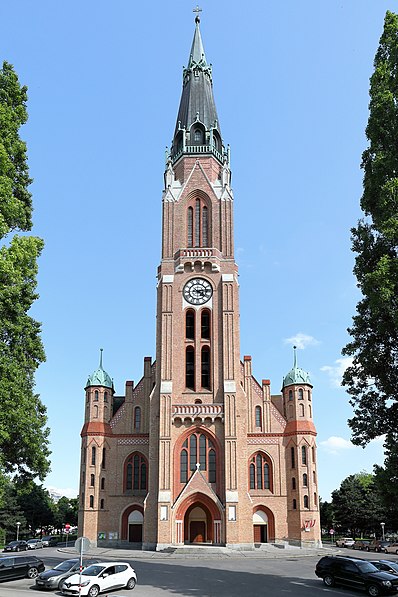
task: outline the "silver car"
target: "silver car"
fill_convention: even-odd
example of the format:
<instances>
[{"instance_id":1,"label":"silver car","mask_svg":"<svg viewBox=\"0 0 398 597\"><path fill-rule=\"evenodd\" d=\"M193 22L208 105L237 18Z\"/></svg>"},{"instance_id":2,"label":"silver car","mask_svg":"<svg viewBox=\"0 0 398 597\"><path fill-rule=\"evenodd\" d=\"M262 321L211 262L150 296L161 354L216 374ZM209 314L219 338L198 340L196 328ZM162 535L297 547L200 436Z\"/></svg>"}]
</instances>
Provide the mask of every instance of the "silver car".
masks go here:
<instances>
[{"instance_id":1,"label":"silver car","mask_svg":"<svg viewBox=\"0 0 398 597\"><path fill-rule=\"evenodd\" d=\"M43 542L39 539L32 539L34 538L27 540L27 543L28 549L37 549L42 548L44 547Z\"/></svg>"}]
</instances>

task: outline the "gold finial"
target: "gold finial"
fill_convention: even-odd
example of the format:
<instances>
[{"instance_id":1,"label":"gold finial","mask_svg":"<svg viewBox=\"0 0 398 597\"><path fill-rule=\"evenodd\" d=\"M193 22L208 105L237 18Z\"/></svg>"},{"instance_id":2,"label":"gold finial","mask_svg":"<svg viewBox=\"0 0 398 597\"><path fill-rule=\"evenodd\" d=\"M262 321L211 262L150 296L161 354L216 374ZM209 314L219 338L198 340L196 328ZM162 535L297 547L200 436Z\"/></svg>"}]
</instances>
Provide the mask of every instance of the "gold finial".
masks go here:
<instances>
[{"instance_id":1,"label":"gold finial","mask_svg":"<svg viewBox=\"0 0 398 597\"><path fill-rule=\"evenodd\" d=\"M199 13L203 11L202 10L197 4L196 8L193 9L193 12L196 13L195 22L195 23L199 24L200 22L200 18Z\"/></svg>"}]
</instances>

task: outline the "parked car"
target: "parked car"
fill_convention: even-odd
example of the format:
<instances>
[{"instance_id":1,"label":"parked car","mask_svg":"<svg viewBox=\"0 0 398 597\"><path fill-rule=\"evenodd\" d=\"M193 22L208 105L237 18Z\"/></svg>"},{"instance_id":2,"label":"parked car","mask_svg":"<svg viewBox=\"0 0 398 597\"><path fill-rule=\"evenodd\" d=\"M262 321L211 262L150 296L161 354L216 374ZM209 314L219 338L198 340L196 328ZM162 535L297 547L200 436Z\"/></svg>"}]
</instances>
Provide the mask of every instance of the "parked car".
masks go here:
<instances>
[{"instance_id":1,"label":"parked car","mask_svg":"<svg viewBox=\"0 0 398 597\"><path fill-rule=\"evenodd\" d=\"M339 547L351 547L354 545L355 541L353 538L349 538L345 537L345 538L336 539L336 546Z\"/></svg>"},{"instance_id":2,"label":"parked car","mask_svg":"<svg viewBox=\"0 0 398 597\"><path fill-rule=\"evenodd\" d=\"M14 552L25 551L28 549L27 542L23 540L21 540L15 541L17 540L9 542L7 545L6 544L3 550L5 552Z\"/></svg>"},{"instance_id":3,"label":"parked car","mask_svg":"<svg viewBox=\"0 0 398 597\"><path fill-rule=\"evenodd\" d=\"M373 560L370 562L380 570L388 572L392 574L398 575L398 562L395 561L395 562L387 560L377 560L373 561Z\"/></svg>"},{"instance_id":4,"label":"parked car","mask_svg":"<svg viewBox=\"0 0 398 597\"><path fill-rule=\"evenodd\" d=\"M81 576L77 573L67 578L62 585L61 591L63 595L79 595L91 597L97 597L100 593L121 588L132 589L135 587L137 579L134 569L127 562L107 562L103 563L101 562L90 566L83 570ZM79 585L81 577L80 590L79 594Z\"/></svg>"},{"instance_id":5,"label":"parked car","mask_svg":"<svg viewBox=\"0 0 398 597\"><path fill-rule=\"evenodd\" d=\"M41 589L61 589L63 582L77 571L79 571L80 565L80 557L63 561L52 569L40 573L36 580L36 588ZM98 562L98 560L92 559L83 559L82 562L83 569Z\"/></svg>"},{"instance_id":6,"label":"parked car","mask_svg":"<svg viewBox=\"0 0 398 597\"><path fill-rule=\"evenodd\" d=\"M352 549L357 550L361 550L368 551L370 550L369 545L370 545L370 541L364 540L356 540L352 546Z\"/></svg>"},{"instance_id":7,"label":"parked car","mask_svg":"<svg viewBox=\"0 0 398 597\"><path fill-rule=\"evenodd\" d=\"M398 556L398 542L394 542L385 547L385 553L390 553L397 554Z\"/></svg>"},{"instance_id":8,"label":"parked car","mask_svg":"<svg viewBox=\"0 0 398 597\"><path fill-rule=\"evenodd\" d=\"M369 545L369 547L368 551L374 551L379 552L377 553L385 552L385 548L390 544L390 542L385 540L372 540Z\"/></svg>"},{"instance_id":9,"label":"parked car","mask_svg":"<svg viewBox=\"0 0 398 597\"><path fill-rule=\"evenodd\" d=\"M27 577L31 579L36 578L39 573L45 570L45 566L43 561L34 556L19 556L13 557L5 556L0 558L0 581Z\"/></svg>"},{"instance_id":10,"label":"parked car","mask_svg":"<svg viewBox=\"0 0 398 597\"><path fill-rule=\"evenodd\" d=\"M43 544L41 540L39 539L31 539L27 540L28 549L36 549L43 548Z\"/></svg>"},{"instance_id":11,"label":"parked car","mask_svg":"<svg viewBox=\"0 0 398 597\"><path fill-rule=\"evenodd\" d=\"M43 536L41 539L42 542L44 547L49 547L56 546L58 543L58 538L53 536Z\"/></svg>"},{"instance_id":12,"label":"parked car","mask_svg":"<svg viewBox=\"0 0 398 597\"><path fill-rule=\"evenodd\" d=\"M351 588L355 588L364 590L372 597L377 597L380 595L391 595L398 592L398 577L387 572L380 571L372 564L368 561L350 557L332 556L325 556L316 564L315 574L322 579L327 588L336 585L343 585Z\"/></svg>"}]
</instances>

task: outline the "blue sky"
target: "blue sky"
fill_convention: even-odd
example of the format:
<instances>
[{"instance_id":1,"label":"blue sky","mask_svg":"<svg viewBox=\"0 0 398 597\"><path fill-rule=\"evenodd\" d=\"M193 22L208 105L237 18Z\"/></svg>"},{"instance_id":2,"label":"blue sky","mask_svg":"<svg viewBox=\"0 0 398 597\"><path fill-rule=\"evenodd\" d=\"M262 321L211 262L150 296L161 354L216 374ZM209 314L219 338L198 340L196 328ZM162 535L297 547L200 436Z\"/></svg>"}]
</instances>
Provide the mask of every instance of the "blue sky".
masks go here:
<instances>
[{"instance_id":1,"label":"blue sky","mask_svg":"<svg viewBox=\"0 0 398 597\"><path fill-rule=\"evenodd\" d=\"M155 354L156 270L160 260L161 206L165 146L171 142L180 97L183 65L187 64L194 28L194 2L176 0L139 3L123 0L103 1L10 0L0 4L0 59L10 61L29 90L29 123L20 131L28 146L34 204L34 232L47 243L40 261L39 294L31 313L42 322L47 359L37 373L37 390L47 407L51 432L52 470L44 484L72 497L77 493L85 381L98 364L100 347L104 348L104 367L115 380L116 393L123 394L125 380L140 380L144 357ZM292 344L297 344L299 365L309 372L314 386L314 415L318 433L319 495L326 500L345 477L383 462L382 441L374 441L365 450L351 445L347 420L353 413L339 381L346 362L340 354L359 297L352 271L354 257L350 249L350 228L357 222L362 189L361 154L365 147L369 81L386 11L398 9L392 0L253 0L249 2L202 0L201 30L207 58L213 65L214 91L224 141L230 144L235 198L235 246L240 275L241 355L252 355L256 379L271 378L271 393L279 393L283 377L293 364Z\"/></svg>"}]
</instances>

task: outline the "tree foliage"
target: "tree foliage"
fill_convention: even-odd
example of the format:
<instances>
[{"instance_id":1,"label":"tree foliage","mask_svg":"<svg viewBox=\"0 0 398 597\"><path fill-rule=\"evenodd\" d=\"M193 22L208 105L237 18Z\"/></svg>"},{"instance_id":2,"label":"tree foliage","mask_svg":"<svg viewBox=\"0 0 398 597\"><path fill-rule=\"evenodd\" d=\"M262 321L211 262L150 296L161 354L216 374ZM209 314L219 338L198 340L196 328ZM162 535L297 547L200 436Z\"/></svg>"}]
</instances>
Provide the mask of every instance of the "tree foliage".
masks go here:
<instances>
[{"instance_id":1,"label":"tree foliage","mask_svg":"<svg viewBox=\"0 0 398 597\"><path fill-rule=\"evenodd\" d=\"M352 231L352 246L356 256L354 271L363 297L358 304L352 327L348 330L352 339L343 350L343 354L353 357L353 363L344 374L343 383L351 397L350 402L354 408L354 417L350 419L349 424L353 432L353 442L363 446L372 439L380 435L392 432L397 428L398 416L398 193L398 15L387 11L383 32L374 62L374 71L370 83L370 109L366 134L370 145L363 153L361 166L364 172L361 206L365 216Z\"/></svg>"},{"instance_id":2,"label":"tree foliage","mask_svg":"<svg viewBox=\"0 0 398 597\"><path fill-rule=\"evenodd\" d=\"M16 235L15 231L29 231L32 225L32 201L28 187L31 182L27 162L26 146L19 136L19 129L27 120L27 89L19 84L18 78L11 65L4 62L0 74L0 239L1 243L0 254L0 472L13 473L25 478L32 478L37 475L43 479L49 468L48 430L46 426L46 409L34 391L34 374L39 364L46 359L40 336L40 324L27 314L37 296L36 290L37 260L43 248L43 241L37 237ZM11 232L12 236L6 245L7 237Z\"/></svg>"},{"instance_id":3,"label":"tree foliage","mask_svg":"<svg viewBox=\"0 0 398 597\"><path fill-rule=\"evenodd\" d=\"M17 502L19 507L23 513L30 531L31 535L35 536L38 530L46 529L53 525L54 519L53 504L47 490L42 486L31 481L17 487Z\"/></svg>"},{"instance_id":4,"label":"tree foliage","mask_svg":"<svg viewBox=\"0 0 398 597\"><path fill-rule=\"evenodd\" d=\"M385 519L385 511L381 495L381 489L375 481L375 476L369 473L362 472L350 476L343 480L339 489L332 492L332 503L334 520L340 531L351 533L353 536L361 534L365 532L368 533L380 534L380 522Z\"/></svg>"},{"instance_id":5,"label":"tree foliage","mask_svg":"<svg viewBox=\"0 0 398 597\"><path fill-rule=\"evenodd\" d=\"M385 459L384 466L374 465L374 471L375 483L378 487L382 488L381 497L384 506L385 516L386 530L391 530L396 531L398 528L398 511L397 507L398 499L398 434L388 436L385 445Z\"/></svg>"}]
</instances>

